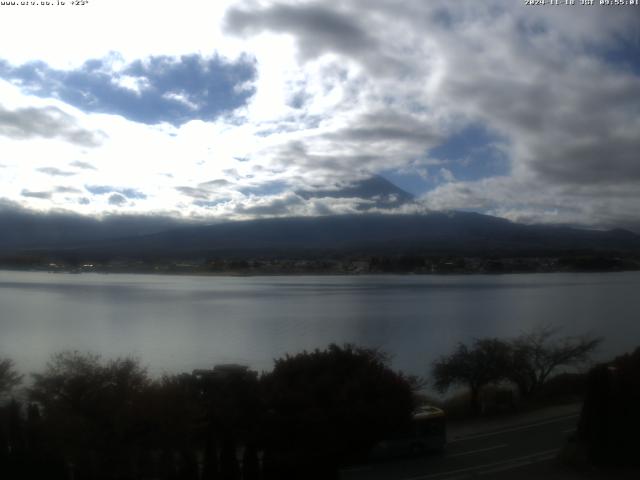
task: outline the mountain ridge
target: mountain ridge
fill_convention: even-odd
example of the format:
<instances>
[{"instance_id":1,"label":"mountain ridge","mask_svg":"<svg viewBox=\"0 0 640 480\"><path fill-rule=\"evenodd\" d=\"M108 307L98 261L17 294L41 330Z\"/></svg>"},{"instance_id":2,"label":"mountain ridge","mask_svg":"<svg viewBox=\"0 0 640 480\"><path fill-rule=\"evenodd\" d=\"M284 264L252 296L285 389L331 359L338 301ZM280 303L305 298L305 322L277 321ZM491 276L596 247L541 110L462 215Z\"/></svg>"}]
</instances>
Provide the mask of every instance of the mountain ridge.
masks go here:
<instances>
[{"instance_id":1,"label":"mountain ridge","mask_svg":"<svg viewBox=\"0 0 640 480\"><path fill-rule=\"evenodd\" d=\"M287 255L364 253L369 254L395 254L518 255L543 254L569 252L640 252L640 236L625 230L590 230L548 225L523 225L501 218L470 212L435 212L414 215L365 214L316 217L286 217L226 222L217 224L186 226L149 234L87 243L63 248L29 248L28 251L71 252L84 258L96 257L113 257L142 258L150 256L184 258L198 256L278 256Z\"/></svg>"},{"instance_id":2,"label":"mountain ridge","mask_svg":"<svg viewBox=\"0 0 640 480\"><path fill-rule=\"evenodd\" d=\"M332 188L319 188L297 191L297 195L305 199L336 198L353 200L357 214L296 217L275 217L204 224L200 221L150 215L107 215L101 219L63 212L41 213L27 210L14 205L0 205L0 255L5 257L25 254L74 256L80 258L182 258L198 256L286 256L362 254L479 255L525 255L557 253L604 252L640 253L640 236L630 231L621 229L597 230L555 225L524 225L505 219L475 212L455 211L438 211L410 214L392 213L397 207L415 202L415 197L382 176L373 176L345 184L335 183Z\"/></svg>"}]
</instances>

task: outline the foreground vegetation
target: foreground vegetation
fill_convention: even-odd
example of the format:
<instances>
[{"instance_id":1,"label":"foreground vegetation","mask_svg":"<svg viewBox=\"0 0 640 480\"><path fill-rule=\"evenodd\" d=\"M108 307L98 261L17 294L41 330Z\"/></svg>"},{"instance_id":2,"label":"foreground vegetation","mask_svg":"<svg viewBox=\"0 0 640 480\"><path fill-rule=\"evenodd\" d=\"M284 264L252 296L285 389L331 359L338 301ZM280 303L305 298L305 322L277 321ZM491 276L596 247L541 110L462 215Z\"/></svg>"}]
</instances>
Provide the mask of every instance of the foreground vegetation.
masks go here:
<instances>
[{"instance_id":1,"label":"foreground vegetation","mask_svg":"<svg viewBox=\"0 0 640 480\"><path fill-rule=\"evenodd\" d=\"M573 439L575 449L567 448L568 460L582 465L586 464L604 467L640 467L640 456L638 456L638 435L640 431L640 353L640 346L632 353L619 356L611 362L601 364L590 370L587 381L587 390L576 436Z\"/></svg>"},{"instance_id":2,"label":"foreground vegetation","mask_svg":"<svg viewBox=\"0 0 640 480\"><path fill-rule=\"evenodd\" d=\"M276 359L272 372L260 374L240 365L226 365L153 379L135 358L104 359L88 353L64 352L54 355L43 371L32 375L25 390L16 390L23 380L9 359L0 359L0 478L64 480L170 480L337 479L339 466L363 460L374 445L409 427L415 407L423 400L417 392L422 382L390 369L388 356L376 349L331 345L325 349ZM637 406L640 402L640 350L589 370L589 374L561 373L561 367L585 362L600 340L587 337L558 337L556 331L547 327L511 340L483 339L464 345L434 363L433 383L443 389L455 384L469 386L464 412L493 413L486 406L513 408L513 397L503 393L515 391L521 400L537 402L570 391L586 399L571 454L572 461L579 457L593 464L636 465L635 442L640 423Z\"/></svg>"},{"instance_id":3,"label":"foreground vegetation","mask_svg":"<svg viewBox=\"0 0 640 480\"><path fill-rule=\"evenodd\" d=\"M362 458L374 443L411 421L414 402L411 379L390 369L387 358L377 350L331 345L326 350L302 353L277 360L273 371L261 376L245 367L230 365L152 380L137 360L128 358L105 361L97 356L75 352L64 352L54 356L42 373L34 374L26 402L11 401L0 412L0 478L17 479L239 479L336 478L338 466ZM6 399L20 379L6 360L2 363L7 381L3 381L1 393Z\"/></svg>"},{"instance_id":4,"label":"foreground vegetation","mask_svg":"<svg viewBox=\"0 0 640 480\"><path fill-rule=\"evenodd\" d=\"M601 342L601 339L588 336L574 337L559 337L557 328L544 326L510 340L495 338L475 339L470 346L460 342L453 353L441 357L432 365L432 374L436 388L443 392L456 385L466 387L469 393L469 410L472 415L478 415L485 409L488 402L492 408L514 407L516 399L512 389L515 388L519 401L524 402L538 399L542 390L549 392L549 388L545 388L549 380L562 368L575 367L587 362L591 355ZM493 398L487 395L482 400L481 395L488 386L493 386ZM570 377L565 374L562 378L568 383ZM502 390L496 390L495 385L502 385Z\"/></svg>"}]
</instances>

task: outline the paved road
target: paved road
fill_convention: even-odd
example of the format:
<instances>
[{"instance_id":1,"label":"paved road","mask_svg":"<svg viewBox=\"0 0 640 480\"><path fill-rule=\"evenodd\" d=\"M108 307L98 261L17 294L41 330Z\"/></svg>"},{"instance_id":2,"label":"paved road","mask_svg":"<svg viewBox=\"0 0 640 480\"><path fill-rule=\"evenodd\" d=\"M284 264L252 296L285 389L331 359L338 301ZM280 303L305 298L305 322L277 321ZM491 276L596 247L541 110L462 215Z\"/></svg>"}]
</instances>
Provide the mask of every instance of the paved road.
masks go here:
<instances>
[{"instance_id":1,"label":"paved road","mask_svg":"<svg viewBox=\"0 0 640 480\"><path fill-rule=\"evenodd\" d=\"M372 464L342 471L342 480L449 480L483 476L490 478L496 477L498 473L526 469L553 460L571 432L575 430L578 414L572 414L539 420L533 423L509 426L493 431L474 434L448 441L445 453L400 461Z\"/></svg>"}]
</instances>

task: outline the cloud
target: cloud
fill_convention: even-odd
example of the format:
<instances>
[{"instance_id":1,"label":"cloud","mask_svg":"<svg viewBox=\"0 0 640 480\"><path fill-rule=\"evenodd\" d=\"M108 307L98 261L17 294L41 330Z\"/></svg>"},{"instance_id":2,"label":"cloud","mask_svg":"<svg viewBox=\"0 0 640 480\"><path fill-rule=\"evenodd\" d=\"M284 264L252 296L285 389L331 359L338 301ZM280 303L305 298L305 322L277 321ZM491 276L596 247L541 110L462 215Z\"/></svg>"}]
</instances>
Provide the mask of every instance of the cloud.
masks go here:
<instances>
[{"instance_id":1,"label":"cloud","mask_svg":"<svg viewBox=\"0 0 640 480\"><path fill-rule=\"evenodd\" d=\"M70 163L70 166L85 170L96 170L96 168L91 164L87 162L81 161L74 161Z\"/></svg>"},{"instance_id":2,"label":"cloud","mask_svg":"<svg viewBox=\"0 0 640 480\"><path fill-rule=\"evenodd\" d=\"M52 194L50 193L52 192L40 191L31 191L24 189L21 192L21 196L29 198L42 199L50 199Z\"/></svg>"},{"instance_id":3,"label":"cloud","mask_svg":"<svg viewBox=\"0 0 640 480\"><path fill-rule=\"evenodd\" d=\"M371 145L371 149L378 150L386 145L393 145L396 150L404 149L423 150L426 145L436 145L443 140L441 129L438 125L430 122L419 114L394 110L388 108L383 110L371 111L351 119L348 125L334 132L328 133L325 137L329 140L337 142L350 142L360 147Z\"/></svg>"},{"instance_id":4,"label":"cloud","mask_svg":"<svg viewBox=\"0 0 640 480\"><path fill-rule=\"evenodd\" d=\"M213 187L211 188L222 187L228 187L233 185L234 184L228 181L229 180L221 179L215 179L210 181L204 182L199 184L200 187L204 188L208 188Z\"/></svg>"},{"instance_id":5,"label":"cloud","mask_svg":"<svg viewBox=\"0 0 640 480\"><path fill-rule=\"evenodd\" d=\"M290 215L296 206L300 206L303 202L302 199L295 195L290 195L280 198L266 198L251 205L245 205L241 204L236 207L235 213L242 215L257 216L286 216Z\"/></svg>"},{"instance_id":6,"label":"cloud","mask_svg":"<svg viewBox=\"0 0 640 480\"><path fill-rule=\"evenodd\" d=\"M442 208L475 208L515 217L520 210L524 217L553 221L572 219L583 224L624 221L631 209L640 209L640 165L638 161L640 121L639 70L630 66L640 64L627 56L622 62L607 53L624 39L625 44L637 43L637 11L629 15L601 7L564 8L562 12L530 11L505 1L473 2L398 2L356 0L349 2L247 4L228 11L227 29L246 38L266 31L291 35L297 47L305 77L290 84L301 86L296 95L305 99L297 108L302 111L266 133L282 140L263 153L276 167L326 183L337 175L353 179L381 171L406 171L410 165L421 166L438 163L439 175L429 177L432 189L426 197L428 204ZM477 140L462 156L447 147L464 144L466 136ZM295 120L313 111L322 119L312 127ZM365 69L361 71L331 54L351 60ZM328 103L328 92L335 92L340 102ZM579 18L570 27L563 27L570 16ZM324 74L332 70L340 73L334 79ZM630 207L609 208L626 202ZM474 134L474 128L490 133Z\"/></svg>"},{"instance_id":7,"label":"cloud","mask_svg":"<svg viewBox=\"0 0 640 480\"><path fill-rule=\"evenodd\" d=\"M78 143L62 146L55 156L16 139L44 137L41 133L17 134L2 140L13 149L4 154L2 176L30 192L43 192L33 165L54 165L78 174L68 179L71 187L89 185L92 207L79 210L100 212L114 193L128 199L127 208L224 218L278 215L313 215L362 211L417 211L421 209L474 209L515 219L593 225L640 224L640 136L640 44L637 39L640 10L593 7L526 8L507 0L442 0L399 2L392 0L249 0L228 2L225 15L211 19L209 46L138 50L104 56L93 49L70 67L63 61L30 61L17 57L0 65L0 93L16 91L21 95L3 108L19 109L41 97L67 111L65 103L86 112L121 115L86 115L109 134L109 142L84 152ZM378 174L423 197L389 209L374 198L297 195L292 192L339 190ZM220 53L209 56L192 53L215 45ZM116 186L126 171L131 191ZM51 138L61 138L65 130L46 129ZM32 132L37 122L23 122L21 128ZM11 195L28 204L14 187ZM215 30L224 18L224 33Z\"/></svg>"},{"instance_id":8,"label":"cloud","mask_svg":"<svg viewBox=\"0 0 640 480\"><path fill-rule=\"evenodd\" d=\"M306 200L312 199L321 200L329 198L347 200L358 210L366 210L377 209L380 211L392 211L405 204L413 202L414 196L399 188L384 178L379 176L375 176L370 178L356 182L344 184L335 184L333 189L328 190L322 188L318 188L310 190L300 190L295 193Z\"/></svg>"},{"instance_id":9,"label":"cloud","mask_svg":"<svg viewBox=\"0 0 640 480\"><path fill-rule=\"evenodd\" d=\"M96 185L92 186L86 185L85 188L86 190L95 195L101 195L111 193L116 193L129 199L146 199L147 195L139 190L132 188L122 188L111 186L100 185ZM110 198L114 196L112 195Z\"/></svg>"},{"instance_id":10,"label":"cloud","mask_svg":"<svg viewBox=\"0 0 640 480\"><path fill-rule=\"evenodd\" d=\"M9 110L0 105L0 135L19 140L25 140L39 137L49 139L58 138L70 143L85 147L97 147L102 143L103 134L89 131L78 127L75 118L56 107L28 107Z\"/></svg>"},{"instance_id":11,"label":"cloud","mask_svg":"<svg viewBox=\"0 0 640 480\"><path fill-rule=\"evenodd\" d=\"M305 56L314 56L327 51L339 51L351 54L357 54L365 51L376 44L375 39L370 36L365 29L358 25L354 18L336 10L316 3L296 5L276 4L263 9L249 10L234 8L229 10L226 17L227 27L230 32L245 34L257 33L263 30L271 30L279 33L288 32L298 35L301 43L301 50Z\"/></svg>"},{"instance_id":12,"label":"cloud","mask_svg":"<svg viewBox=\"0 0 640 480\"><path fill-rule=\"evenodd\" d=\"M60 186L58 186L54 189L55 193L78 194L82 193L82 190L79 189L74 187Z\"/></svg>"},{"instance_id":13,"label":"cloud","mask_svg":"<svg viewBox=\"0 0 640 480\"><path fill-rule=\"evenodd\" d=\"M174 189L184 195L188 196L195 199L208 200L210 196L209 190L205 188L197 188L185 186L179 186Z\"/></svg>"},{"instance_id":14,"label":"cloud","mask_svg":"<svg viewBox=\"0 0 640 480\"><path fill-rule=\"evenodd\" d=\"M440 168L439 173L440 177L446 182L451 182L455 181L455 177L453 173L448 169L443 167L444 168Z\"/></svg>"},{"instance_id":15,"label":"cloud","mask_svg":"<svg viewBox=\"0 0 640 480\"><path fill-rule=\"evenodd\" d=\"M193 54L176 57L166 56L151 56L142 60L137 60L116 68L119 58L88 59L80 68L73 70L57 70L40 61L16 66L0 61L0 77L12 82L26 93L46 98L57 98L85 112L105 113L120 115L130 120L147 124L166 122L178 126L192 120L212 120L225 113L244 105L253 92L248 86L255 74L255 66L249 58L243 57L234 62L216 56L208 57Z\"/></svg>"},{"instance_id":16,"label":"cloud","mask_svg":"<svg viewBox=\"0 0 640 480\"><path fill-rule=\"evenodd\" d=\"M241 202L230 204L234 209L230 212L233 218L239 219L261 217L313 216L355 214L365 211L373 213L416 213L416 206L409 207L391 208L387 205L380 208L376 205L376 200L353 198L326 197L320 198L304 198L299 194L291 192L285 192L281 194L264 197L250 197Z\"/></svg>"},{"instance_id":17,"label":"cloud","mask_svg":"<svg viewBox=\"0 0 640 480\"><path fill-rule=\"evenodd\" d=\"M129 199L146 199L147 195L144 193L136 189L130 188L125 188L123 189L119 189L115 190L115 191L120 193Z\"/></svg>"},{"instance_id":18,"label":"cloud","mask_svg":"<svg viewBox=\"0 0 640 480\"><path fill-rule=\"evenodd\" d=\"M231 201L233 197L237 198L241 196L242 189L238 190L235 189L235 184L225 179L221 178L199 183L197 187L185 186L178 186L173 188L178 192L183 195L193 199L192 204L201 207L207 207L217 206L223 203Z\"/></svg>"},{"instance_id":19,"label":"cloud","mask_svg":"<svg viewBox=\"0 0 640 480\"><path fill-rule=\"evenodd\" d=\"M51 176L72 176L77 174L74 172L64 171L55 167L44 167L36 169L37 171Z\"/></svg>"},{"instance_id":20,"label":"cloud","mask_svg":"<svg viewBox=\"0 0 640 480\"><path fill-rule=\"evenodd\" d=\"M113 193L115 194L110 195L108 201L110 205L118 206L122 206L127 204L128 202L126 198L124 196L117 193Z\"/></svg>"},{"instance_id":21,"label":"cloud","mask_svg":"<svg viewBox=\"0 0 640 480\"><path fill-rule=\"evenodd\" d=\"M334 3L327 5L323 2L306 2L302 3L276 3L263 8L237 7L229 9L225 18L226 32L243 36L259 34L264 31L293 35L297 42L298 52L304 62L328 53L339 54L363 64L378 74L391 75L405 72L405 65L397 61L394 53L385 48L386 44L370 32L374 31L370 27L361 11L348 4L343 2L338 6ZM296 98L303 99L299 93Z\"/></svg>"}]
</instances>

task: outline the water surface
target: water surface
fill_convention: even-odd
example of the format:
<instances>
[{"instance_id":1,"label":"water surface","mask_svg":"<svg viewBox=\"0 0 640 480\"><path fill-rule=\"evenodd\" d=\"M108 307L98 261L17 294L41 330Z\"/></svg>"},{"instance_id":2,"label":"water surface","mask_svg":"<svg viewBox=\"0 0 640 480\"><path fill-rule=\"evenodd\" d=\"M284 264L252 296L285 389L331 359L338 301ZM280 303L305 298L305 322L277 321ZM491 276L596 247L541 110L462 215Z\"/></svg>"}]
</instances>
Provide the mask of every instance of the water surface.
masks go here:
<instances>
[{"instance_id":1,"label":"water surface","mask_svg":"<svg viewBox=\"0 0 640 480\"><path fill-rule=\"evenodd\" d=\"M136 354L153 373L188 371L221 363L243 363L259 370L270 370L275 357L336 343L350 342L381 348L393 355L393 366L413 374L426 375L434 358L451 350L457 342L485 336L512 337L539 325L559 325L567 336L588 333L606 337L598 358L607 358L640 345L640 273L425 276L317 276L225 277L35 273L0 271L0 356L10 356L24 372L41 369L51 353L65 349L97 352L107 357Z\"/></svg>"}]
</instances>

